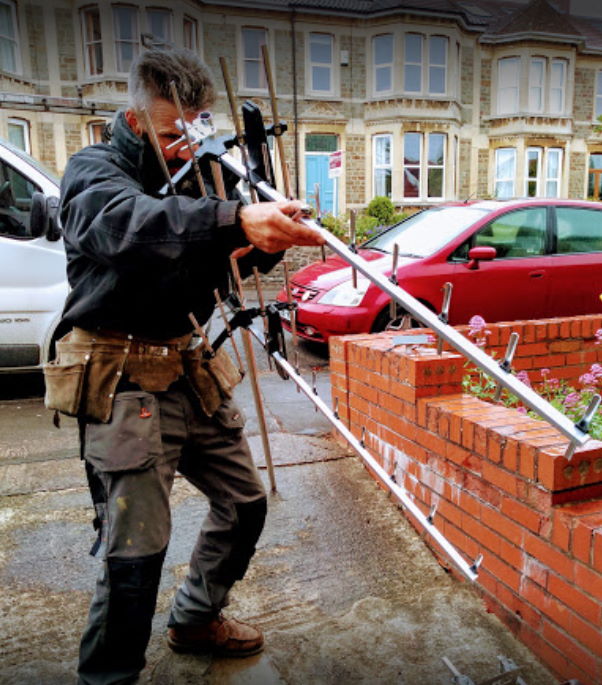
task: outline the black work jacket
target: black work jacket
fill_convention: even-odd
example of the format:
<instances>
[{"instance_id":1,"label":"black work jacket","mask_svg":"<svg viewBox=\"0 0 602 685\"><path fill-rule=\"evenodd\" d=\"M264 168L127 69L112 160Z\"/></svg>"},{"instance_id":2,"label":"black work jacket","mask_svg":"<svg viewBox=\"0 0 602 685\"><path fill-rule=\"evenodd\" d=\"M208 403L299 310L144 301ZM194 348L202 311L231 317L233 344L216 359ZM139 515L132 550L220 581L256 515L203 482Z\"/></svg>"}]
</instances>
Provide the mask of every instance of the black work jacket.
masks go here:
<instances>
[{"instance_id":1,"label":"black work jacket","mask_svg":"<svg viewBox=\"0 0 602 685\"><path fill-rule=\"evenodd\" d=\"M71 288L63 313L63 324L91 330L101 328L156 339L164 339L183 335L193 330L188 315L191 311L202 325L207 321L214 308L214 288L226 289L230 253L236 248L249 245L236 219L239 201L222 201L214 197L196 199L183 195L158 196L158 190L165 182L152 147L134 134L121 112L116 119L110 144L96 144L83 149L69 159L62 182L60 211L67 259L67 275ZM267 255L256 248L239 262L243 276L256 264L263 272L272 268L282 255Z\"/></svg>"}]
</instances>

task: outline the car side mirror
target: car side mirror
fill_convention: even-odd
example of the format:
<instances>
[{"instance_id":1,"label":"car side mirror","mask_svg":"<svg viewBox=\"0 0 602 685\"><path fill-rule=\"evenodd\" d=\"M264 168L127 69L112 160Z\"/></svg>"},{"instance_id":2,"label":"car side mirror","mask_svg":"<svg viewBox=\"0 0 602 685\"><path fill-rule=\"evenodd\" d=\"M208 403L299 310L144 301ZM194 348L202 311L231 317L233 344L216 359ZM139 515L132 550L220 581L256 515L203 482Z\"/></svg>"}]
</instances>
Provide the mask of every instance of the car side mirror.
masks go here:
<instances>
[{"instance_id":1,"label":"car side mirror","mask_svg":"<svg viewBox=\"0 0 602 685\"><path fill-rule=\"evenodd\" d=\"M35 238L45 235L49 241L55 241L59 239L61 235L61 231L58 221L58 214L59 198L54 196L46 196L40 192L34 192L31 199L30 228L29 232L32 237Z\"/></svg>"},{"instance_id":2,"label":"car side mirror","mask_svg":"<svg viewBox=\"0 0 602 685\"><path fill-rule=\"evenodd\" d=\"M470 270L475 270L479 268L479 261L490 261L496 258L497 254L497 251L495 247L487 246L478 246L470 249L468 253L469 262L465 266Z\"/></svg>"}]
</instances>

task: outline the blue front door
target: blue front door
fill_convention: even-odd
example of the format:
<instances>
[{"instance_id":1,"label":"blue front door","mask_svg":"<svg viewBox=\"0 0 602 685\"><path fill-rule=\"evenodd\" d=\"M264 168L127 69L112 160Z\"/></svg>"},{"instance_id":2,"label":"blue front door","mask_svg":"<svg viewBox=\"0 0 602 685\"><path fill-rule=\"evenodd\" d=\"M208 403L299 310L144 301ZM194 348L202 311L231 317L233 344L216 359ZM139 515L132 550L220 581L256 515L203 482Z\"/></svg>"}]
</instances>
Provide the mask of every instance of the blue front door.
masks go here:
<instances>
[{"instance_id":1,"label":"blue front door","mask_svg":"<svg viewBox=\"0 0 602 685\"><path fill-rule=\"evenodd\" d=\"M311 153L306 153L305 158L306 182L306 197L309 203L315 206L314 194L315 190L315 185L319 183L320 202L322 214L329 213L336 214L336 179L332 179L328 178L329 161L329 154Z\"/></svg>"}]
</instances>

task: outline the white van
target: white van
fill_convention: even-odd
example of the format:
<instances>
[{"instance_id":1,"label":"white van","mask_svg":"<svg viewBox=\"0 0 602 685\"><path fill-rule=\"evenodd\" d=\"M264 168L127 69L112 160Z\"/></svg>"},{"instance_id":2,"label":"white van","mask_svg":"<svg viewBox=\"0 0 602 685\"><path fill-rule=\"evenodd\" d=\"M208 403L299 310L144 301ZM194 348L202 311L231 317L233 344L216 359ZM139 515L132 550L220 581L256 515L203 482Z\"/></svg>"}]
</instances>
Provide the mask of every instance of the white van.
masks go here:
<instances>
[{"instance_id":1,"label":"white van","mask_svg":"<svg viewBox=\"0 0 602 685\"><path fill-rule=\"evenodd\" d=\"M56 209L59 193L59 180L28 155L5 141L0 140L0 373L38 370L49 358L68 289L66 274L66 259L60 232L48 213L48 209Z\"/></svg>"}]
</instances>

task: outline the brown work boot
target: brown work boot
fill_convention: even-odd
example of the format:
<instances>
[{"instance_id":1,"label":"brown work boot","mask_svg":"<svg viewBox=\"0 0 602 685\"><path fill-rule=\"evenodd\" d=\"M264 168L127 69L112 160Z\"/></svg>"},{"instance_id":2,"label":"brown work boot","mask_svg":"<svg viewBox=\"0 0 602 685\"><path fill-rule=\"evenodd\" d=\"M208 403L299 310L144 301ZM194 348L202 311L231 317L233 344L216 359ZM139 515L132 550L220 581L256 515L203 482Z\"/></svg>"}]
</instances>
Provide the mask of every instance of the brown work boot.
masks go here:
<instances>
[{"instance_id":1,"label":"brown work boot","mask_svg":"<svg viewBox=\"0 0 602 685\"><path fill-rule=\"evenodd\" d=\"M257 653L263 650L264 639L260 630L250 625L233 618L229 619L220 614L209 623L198 625L185 625L175 626L168 629L167 641L170 648L177 652L210 652L227 657L246 657Z\"/></svg>"}]
</instances>

